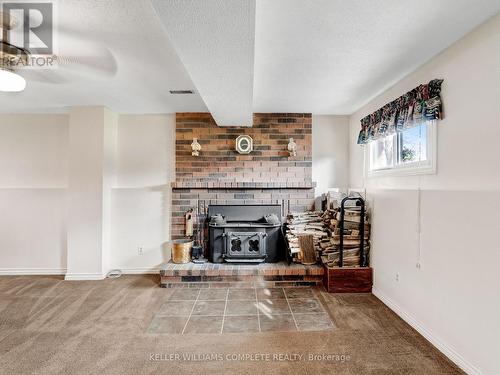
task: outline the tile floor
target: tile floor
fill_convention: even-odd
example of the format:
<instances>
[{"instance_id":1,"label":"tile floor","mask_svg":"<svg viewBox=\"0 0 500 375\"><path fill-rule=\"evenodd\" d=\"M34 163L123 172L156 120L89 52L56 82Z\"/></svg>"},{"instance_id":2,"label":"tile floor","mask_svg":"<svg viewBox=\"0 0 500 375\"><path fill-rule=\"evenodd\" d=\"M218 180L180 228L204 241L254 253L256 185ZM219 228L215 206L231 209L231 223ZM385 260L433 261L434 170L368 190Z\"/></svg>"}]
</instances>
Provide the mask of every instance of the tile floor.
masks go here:
<instances>
[{"instance_id":1,"label":"tile floor","mask_svg":"<svg viewBox=\"0 0 500 375\"><path fill-rule=\"evenodd\" d=\"M329 316L316 296L312 288L230 288L226 289L184 289L174 290L168 300L162 304L159 310L152 319L147 332L151 334L208 334L241 333L281 331L321 331L334 329L334 325Z\"/></svg>"}]
</instances>

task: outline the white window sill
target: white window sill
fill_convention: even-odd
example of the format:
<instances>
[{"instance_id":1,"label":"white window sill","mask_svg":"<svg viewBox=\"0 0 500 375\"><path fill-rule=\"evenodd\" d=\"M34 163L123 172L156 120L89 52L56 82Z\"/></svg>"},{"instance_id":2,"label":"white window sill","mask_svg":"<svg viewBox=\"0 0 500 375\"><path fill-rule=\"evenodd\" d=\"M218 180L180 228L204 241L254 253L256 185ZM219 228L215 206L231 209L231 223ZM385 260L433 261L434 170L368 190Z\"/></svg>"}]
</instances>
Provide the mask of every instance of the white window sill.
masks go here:
<instances>
[{"instance_id":1,"label":"white window sill","mask_svg":"<svg viewBox=\"0 0 500 375\"><path fill-rule=\"evenodd\" d=\"M391 177L405 176L424 175L429 175L436 174L437 170L436 165L425 164L418 166L412 165L402 166L394 168L388 169L383 169L368 171L366 178Z\"/></svg>"}]
</instances>

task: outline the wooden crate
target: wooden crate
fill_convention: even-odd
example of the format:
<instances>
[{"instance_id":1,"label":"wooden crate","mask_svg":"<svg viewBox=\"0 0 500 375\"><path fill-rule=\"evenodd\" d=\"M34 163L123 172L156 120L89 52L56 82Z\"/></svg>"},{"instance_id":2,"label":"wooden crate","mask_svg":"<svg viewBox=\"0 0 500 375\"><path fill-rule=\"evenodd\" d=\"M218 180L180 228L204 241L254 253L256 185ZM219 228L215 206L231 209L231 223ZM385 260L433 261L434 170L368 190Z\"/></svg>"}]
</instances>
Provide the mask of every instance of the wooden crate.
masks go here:
<instances>
[{"instance_id":1,"label":"wooden crate","mask_svg":"<svg viewBox=\"0 0 500 375\"><path fill-rule=\"evenodd\" d=\"M357 267L353 268L349 267L335 268L330 268L325 266L324 280L324 285L327 291L333 293L370 293L372 290L372 286L373 276L371 267Z\"/></svg>"}]
</instances>

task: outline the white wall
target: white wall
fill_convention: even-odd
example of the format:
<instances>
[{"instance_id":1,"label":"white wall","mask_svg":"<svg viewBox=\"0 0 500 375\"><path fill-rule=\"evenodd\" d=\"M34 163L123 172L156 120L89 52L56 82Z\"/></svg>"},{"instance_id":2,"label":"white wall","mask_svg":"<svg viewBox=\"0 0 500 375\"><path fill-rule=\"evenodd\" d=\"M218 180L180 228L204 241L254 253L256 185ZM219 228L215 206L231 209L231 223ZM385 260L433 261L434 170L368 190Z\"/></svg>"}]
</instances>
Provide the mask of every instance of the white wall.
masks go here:
<instances>
[{"instance_id":1,"label":"white wall","mask_svg":"<svg viewBox=\"0 0 500 375\"><path fill-rule=\"evenodd\" d=\"M0 273L64 273L66 268L66 229L65 200L67 184L67 161L68 115L0 115Z\"/></svg>"},{"instance_id":2,"label":"white wall","mask_svg":"<svg viewBox=\"0 0 500 375\"><path fill-rule=\"evenodd\" d=\"M168 244L170 237L170 184L175 177L175 115L120 115L118 125L117 182L112 194L112 245L111 250L112 268L119 268L131 272L154 271L161 263L171 259ZM138 247L143 247L143 254L139 255Z\"/></svg>"},{"instance_id":3,"label":"white wall","mask_svg":"<svg viewBox=\"0 0 500 375\"><path fill-rule=\"evenodd\" d=\"M66 279L101 279L109 272L110 232L110 205L111 185L114 176L113 171L114 158L116 147L116 136L117 118L112 112L101 106L94 107L75 107L70 110L68 147L69 151L67 205L67 235L68 249Z\"/></svg>"},{"instance_id":4,"label":"white wall","mask_svg":"<svg viewBox=\"0 0 500 375\"><path fill-rule=\"evenodd\" d=\"M348 159L349 155L349 116L314 115L312 119L312 179L317 183L316 190L316 196L325 192L330 188L337 188L346 189L349 185L348 177L349 167Z\"/></svg>"},{"instance_id":5,"label":"white wall","mask_svg":"<svg viewBox=\"0 0 500 375\"><path fill-rule=\"evenodd\" d=\"M350 186L366 188L369 201L374 211L372 234L372 265L374 269L374 293L421 332L446 354L469 373L500 374L500 365L497 360L500 329L500 300L497 287L500 283L500 249L497 236L500 231L500 223L497 213L500 209L500 168L498 164L498 141L500 137L500 36L500 14L489 21L382 94L350 117ZM438 174L422 176L363 179L363 148L355 144L361 118L414 87L433 78L444 78L442 95L445 118L438 122Z\"/></svg>"},{"instance_id":6,"label":"white wall","mask_svg":"<svg viewBox=\"0 0 500 375\"><path fill-rule=\"evenodd\" d=\"M29 115L0 115L0 274L65 274L67 269L68 203L69 115L33 114ZM104 212L92 218L92 222L102 221L103 237L94 226L87 229L96 234L94 243L110 244L110 250L100 254L104 268L121 268L128 272L142 272L155 269L171 255L166 245L170 237L169 228L170 182L174 176L175 138L175 115L124 115L119 117L116 129L111 126L101 140L108 138L106 153L101 152L101 168L106 171L95 178L105 180L102 184L110 188L110 195L97 192L103 202L110 198L111 213ZM85 259L76 254L74 260L75 272L100 274L105 271L94 267L100 259L90 259L88 267L82 268ZM96 121L114 122L114 114L109 111L98 111ZM86 113L82 121L92 124L89 108L81 108ZM74 168L79 177L87 168ZM138 255L138 246L143 247L143 255ZM95 145L103 151L103 141ZM84 134L91 130L83 127ZM79 241L85 248L85 241Z\"/></svg>"}]
</instances>

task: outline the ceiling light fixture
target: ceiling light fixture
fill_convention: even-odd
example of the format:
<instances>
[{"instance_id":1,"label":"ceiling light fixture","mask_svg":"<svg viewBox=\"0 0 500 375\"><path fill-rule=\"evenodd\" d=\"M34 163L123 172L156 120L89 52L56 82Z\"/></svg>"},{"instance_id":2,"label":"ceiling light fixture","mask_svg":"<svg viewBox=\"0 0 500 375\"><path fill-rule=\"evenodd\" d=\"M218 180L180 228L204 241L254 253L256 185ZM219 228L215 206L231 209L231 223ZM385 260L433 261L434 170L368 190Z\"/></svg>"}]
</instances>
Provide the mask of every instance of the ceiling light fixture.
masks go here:
<instances>
[{"instance_id":1,"label":"ceiling light fixture","mask_svg":"<svg viewBox=\"0 0 500 375\"><path fill-rule=\"evenodd\" d=\"M14 72L1 68L0 69L0 92L19 92L24 90L26 86L26 82L24 78L18 74Z\"/></svg>"}]
</instances>

